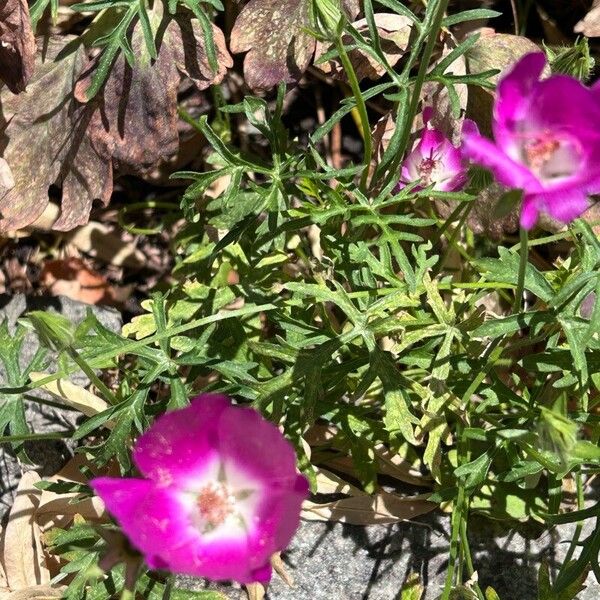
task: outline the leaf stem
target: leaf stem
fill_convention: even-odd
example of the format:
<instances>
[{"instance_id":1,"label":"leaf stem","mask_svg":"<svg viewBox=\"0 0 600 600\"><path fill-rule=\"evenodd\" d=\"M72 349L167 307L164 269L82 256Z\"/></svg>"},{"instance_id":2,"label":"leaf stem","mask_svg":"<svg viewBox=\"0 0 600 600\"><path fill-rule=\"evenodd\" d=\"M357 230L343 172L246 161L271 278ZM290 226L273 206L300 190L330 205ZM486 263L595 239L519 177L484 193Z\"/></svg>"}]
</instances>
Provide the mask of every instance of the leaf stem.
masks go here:
<instances>
[{"instance_id":1,"label":"leaf stem","mask_svg":"<svg viewBox=\"0 0 600 600\"><path fill-rule=\"evenodd\" d=\"M521 227L520 230L520 258L518 275L517 286L514 299L513 312L517 313L521 312L523 295L524 291L525 277L528 260L528 234L527 230Z\"/></svg>"},{"instance_id":2,"label":"leaf stem","mask_svg":"<svg viewBox=\"0 0 600 600\"><path fill-rule=\"evenodd\" d=\"M119 403L118 399L113 393L96 374L96 373L73 347L67 347L67 353L96 387L105 397L105 398L110 404L115 405Z\"/></svg>"},{"instance_id":3,"label":"leaf stem","mask_svg":"<svg viewBox=\"0 0 600 600\"><path fill-rule=\"evenodd\" d=\"M367 190L367 183L373 150L369 119L365 103L354 68L351 62L345 47L341 36L337 36L336 41L336 47L355 99L361 125L364 148L363 165L363 169L360 181L360 188L363 193Z\"/></svg>"}]
</instances>

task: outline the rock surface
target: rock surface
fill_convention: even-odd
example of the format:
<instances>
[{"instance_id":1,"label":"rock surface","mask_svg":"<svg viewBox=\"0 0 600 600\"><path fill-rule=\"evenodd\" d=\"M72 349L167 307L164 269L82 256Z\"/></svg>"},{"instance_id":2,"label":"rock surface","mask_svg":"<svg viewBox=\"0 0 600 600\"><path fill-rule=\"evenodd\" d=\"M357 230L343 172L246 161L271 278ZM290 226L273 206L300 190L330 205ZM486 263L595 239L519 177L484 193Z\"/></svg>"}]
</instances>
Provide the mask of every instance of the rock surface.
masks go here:
<instances>
[{"instance_id":1,"label":"rock surface","mask_svg":"<svg viewBox=\"0 0 600 600\"><path fill-rule=\"evenodd\" d=\"M433 600L439 597L443 587L448 564L449 534L449 517L442 515L430 515L415 522L360 527L337 523L303 522L289 549L282 557L296 583L291 589L275 574L269 587L266 600L398 600L401 587L410 573L418 573L425 588L424 600ZM560 526L551 533L534 524L508 530L502 524L474 516L470 525L470 542L481 588L493 587L502 600L537 600L537 577L540 561L545 558L554 570L562 564L568 545L560 542L570 540L574 526ZM587 589L580 593L578 600L597 600L600 596L600 586L591 574L587 581ZM247 598L243 592L230 586L211 584L210 588L223 592L229 599ZM178 577L178 586L190 589L207 589L202 582L186 577ZM594 523L589 519L582 536L590 535Z\"/></svg>"},{"instance_id":2,"label":"rock surface","mask_svg":"<svg viewBox=\"0 0 600 600\"><path fill-rule=\"evenodd\" d=\"M46 440L25 443L27 454L33 464L26 464L16 458L9 445L0 445L0 518L12 504L14 492L23 470L36 469L42 476L55 473L63 466L72 454L72 449L62 440ZM76 323L80 322L85 318L88 307L92 310L100 322L112 331L119 331L121 326L121 316L117 311L107 308L91 306L62 297L46 298L0 295L0 323L8 320L9 332L14 332L18 319L24 316L28 310L41 310L59 313ZM26 407L26 418L32 432L39 433L65 430L74 427L78 419L82 418L81 413L72 410L51 407L32 401L24 400ZM21 352L21 367L27 367L39 346L35 332L27 333ZM74 383L86 386L89 382L83 373L75 373L72 378ZM4 368L0 360L0 386L5 384ZM52 399L49 395L36 392L41 398Z\"/></svg>"}]
</instances>

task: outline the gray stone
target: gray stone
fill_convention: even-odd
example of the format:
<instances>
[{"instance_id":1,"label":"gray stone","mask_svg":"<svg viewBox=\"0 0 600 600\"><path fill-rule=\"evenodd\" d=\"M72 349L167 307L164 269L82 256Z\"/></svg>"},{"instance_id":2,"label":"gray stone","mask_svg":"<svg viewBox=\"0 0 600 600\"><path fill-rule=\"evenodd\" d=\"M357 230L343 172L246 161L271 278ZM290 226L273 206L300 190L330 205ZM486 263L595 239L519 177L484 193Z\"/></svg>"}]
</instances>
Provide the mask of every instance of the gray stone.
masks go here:
<instances>
[{"instance_id":1,"label":"gray stone","mask_svg":"<svg viewBox=\"0 0 600 600\"><path fill-rule=\"evenodd\" d=\"M294 587L289 587L275 574L268 590L267 600L397 600L404 581L412 573L418 573L425 588L424 600L434 600L441 595L447 570L450 532L449 519L446 515L433 514L413 522L362 527L337 523L303 522L290 546L283 555L284 562L295 581ZM564 525L550 531L536 524L518 524L512 530L505 524L474 516L470 520L470 541L474 564L482 589L492 586L503 600L537 600L537 576L541 560L546 559L554 573L563 561L572 535L574 525ZM237 588L221 584L208 584L190 577L178 577L178 586L190 589L216 589L231 599L246 598ZM600 586L591 573L587 580L587 588L577 597L581 600L597 600L600 596ZM590 534L594 524L590 519L584 529L583 538Z\"/></svg>"},{"instance_id":2,"label":"gray stone","mask_svg":"<svg viewBox=\"0 0 600 600\"><path fill-rule=\"evenodd\" d=\"M63 466L72 454L72 449L69 444L59 439L25 443L26 452L31 464L19 461L7 444L0 446L0 518L12 503L15 490L23 470L36 469L42 476L55 473ZM80 323L85 317L89 307L102 324L113 331L119 331L121 326L121 315L113 309L91 306L62 297L46 298L0 295L0 324L7 319L10 332L15 331L17 320L33 309L60 313L74 323ZM42 432L63 431L74 427L82 415L77 411L52 407L33 401L24 400L26 408L26 418L32 432ZM36 334L30 331L25 338L20 359L22 368L29 364L39 346ZM82 372L72 374L72 381L79 385L87 386L90 382ZM0 386L5 385L5 376L2 364L0 362ZM52 399L42 392L37 391L30 395L48 399ZM50 360L51 368L55 368L54 361Z\"/></svg>"}]
</instances>

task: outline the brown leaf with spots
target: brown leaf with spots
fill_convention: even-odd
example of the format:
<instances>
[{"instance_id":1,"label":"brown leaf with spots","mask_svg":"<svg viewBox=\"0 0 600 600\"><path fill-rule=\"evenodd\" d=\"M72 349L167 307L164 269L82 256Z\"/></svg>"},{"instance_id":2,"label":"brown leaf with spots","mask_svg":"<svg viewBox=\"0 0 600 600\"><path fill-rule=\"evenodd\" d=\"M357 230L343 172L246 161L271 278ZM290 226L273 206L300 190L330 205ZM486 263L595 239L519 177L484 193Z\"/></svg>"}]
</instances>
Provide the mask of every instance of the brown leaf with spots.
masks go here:
<instances>
[{"instance_id":1,"label":"brown leaf with spots","mask_svg":"<svg viewBox=\"0 0 600 600\"><path fill-rule=\"evenodd\" d=\"M214 83L219 83L233 63L225 45L223 33L215 26L213 30L219 68L215 74L211 71L204 46L204 39L200 25L188 12L174 16L152 13L151 24L156 33L158 57L153 61L147 51L141 24L136 24L131 34L131 45L137 62L131 67L123 54L118 57L102 90L91 103L95 108L88 130L94 149L105 159L112 159L115 169L122 173L129 173L143 176L173 156L179 148L177 104L177 94L182 75L188 76L199 90L204 90ZM75 88L75 97L82 103L87 102L86 93L91 83L98 61L98 55L89 61Z\"/></svg>"},{"instance_id":2,"label":"brown leaf with spots","mask_svg":"<svg viewBox=\"0 0 600 600\"><path fill-rule=\"evenodd\" d=\"M381 48L390 66L394 67L406 51L410 39L413 23L410 19L402 15L387 13L376 13L374 17L380 38ZM375 58L356 47L348 53L359 80L367 77L372 80L377 80L385 74L386 70ZM336 58L316 66L325 73L346 79L340 60ZM362 19L352 24L354 28L364 36L369 37L368 23L366 19ZM317 57L329 50L323 43L318 43L316 53ZM346 45L351 45L353 41L350 35L345 35L343 40Z\"/></svg>"},{"instance_id":3,"label":"brown leaf with spots","mask_svg":"<svg viewBox=\"0 0 600 600\"><path fill-rule=\"evenodd\" d=\"M251 0L240 12L231 33L230 48L233 53L248 52L244 62L244 75L246 83L251 89L259 90L272 88L281 82L290 83L297 82L310 63L315 51L316 39L305 30L311 27L310 10L311 0ZM357 0L344 0L343 5L348 16L353 19L360 9Z\"/></svg>"},{"instance_id":4,"label":"brown leaf with spots","mask_svg":"<svg viewBox=\"0 0 600 600\"><path fill-rule=\"evenodd\" d=\"M5 82L9 89L14 93L18 93L24 91L34 69L35 62L36 44L31 25L27 0L7 0L0 3L0 79Z\"/></svg>"},{"instance_id":5,"label":"brown leaf with spots","mask_svg":"<svg viewBox=\"0 0 600 600\"><path fill-rule=\"evenodd\" d=\"M25 92L15 97L5 90L0 96L0 117L2 158L9 168L11 176L0 179L0 231L14 230L30 224L42 214L49 201L48 190L53 183L62 189L61 214L54 227L59 230L66 230L86 222L94 199L108 203L112 189L112 168L109 161L102 159L94 149L85 133L90 119L89 111L75 102L72 92L75 76L83 66L86 57L81 49L73 49L67 54L65 44L74 39L66 37L48 40L43 59L38 57L35 71ZM59 52L66 55L57 60Z\"/></svg>"}]
</instances>

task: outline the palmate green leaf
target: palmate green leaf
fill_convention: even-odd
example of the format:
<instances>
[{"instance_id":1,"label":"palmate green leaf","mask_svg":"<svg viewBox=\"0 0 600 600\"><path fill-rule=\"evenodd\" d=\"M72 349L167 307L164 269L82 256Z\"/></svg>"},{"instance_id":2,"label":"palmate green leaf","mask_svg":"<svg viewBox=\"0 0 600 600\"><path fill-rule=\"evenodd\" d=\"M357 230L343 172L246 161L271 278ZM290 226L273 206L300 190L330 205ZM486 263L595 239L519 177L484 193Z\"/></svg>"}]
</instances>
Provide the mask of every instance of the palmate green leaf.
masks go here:
<instances>
[{"instance_id":1,"label":"palmate green leaf","mask_svg":"<svg viewBox=\"0 0 600 600\"><path fill-rule=\"evenodd\" d=\"M417 445L413 425L418 424L418 420L412 413L410 409L410 402L409 391L403 382L400 374L387 354L376 348L371 352L371 368L373 372L380 379L383 386L385 403L384 424L392 439L400 436L413 445Z\"/></svg>"},{"instance_id":2,"label":"palmate green leaf","mask_svg":"<svg viewBox=\"0 0 600 600\"><path fill-rule=\"evenodd\" d=\"M40 346L34 354L29 364L21 368L21 358L23 346L26 342L27 329L19 323L13 335L9 332L8 321L4 320L0 325L0 362L4 368L5 378L5 385L9 388L20 388L27 383L28 375L31 371L43 371L46 365L47 350ZM4 393L0 390L0 436L4 436L5 432L10 437L30 435L30 429L27 423L22 395L18 393ZM22 460L29 461L21 445L16 439L12 446Z\"/></svg>"},{"instance_id":3,"label":"palmate green leaf","mask_svg":"<svg viewBox=\"0 0 600 600\"><path fill-rule=\"evenodd\" d=\"M471 498L471 509L495 519L525 521L529 519L541 520L540 515L547 512L547 502L541 495L539 489L522 489L513 483L489 483L482 486Z\"/></svg>"},{"instance_id":4,"label":"palmate green leaf","mask_svg":"<svg viewBox=\"0 0 600 600\"><path fill-rule=\"evenodd\" d=\"M487 280L512 284L517 285L519 261L519 255L515 252L511 252L507 249L499 246L498 250L500 257L499 259L486 258L475 261L475 263L483 272ZM549 302L554 296L554 291L548 281L540 271L532 264L528 263L526 268L525 277L525 288L546 302Z\"/></svg>"},{"instance_id":5,"label":"palmate green leaf","mask_svg":"<svg viewBox=\"0 0 600 600\"><path fill-rule=\"evenodd\" d=\"M498 475L498 480L508 482L506 483L515 482L530 476L536 475L543 470L543 465L541 465L535 461L522 461L524 462L519 462L512 465L510 471L507 471Z\"/></svg>"},{"instance_id":6,"label":"palmate green leaf","mask_svg":"<svg viewBox=\"0 0 600 600\"><path fill-rule=\"evenodd\" d=\"M478 338L486 337L495 338L505 335L510 335L526 328L530 328L532 337L539 335L543 327L556 322L556 318L553 313L546 311L533 311L520 315L512 315L487 321L482 324L470 333L471 337Z\"/></svg>"}]
</instances>

